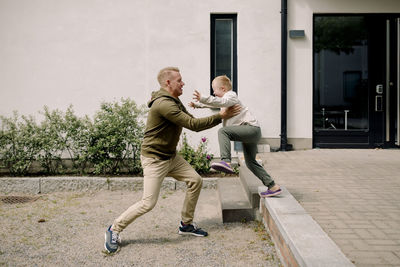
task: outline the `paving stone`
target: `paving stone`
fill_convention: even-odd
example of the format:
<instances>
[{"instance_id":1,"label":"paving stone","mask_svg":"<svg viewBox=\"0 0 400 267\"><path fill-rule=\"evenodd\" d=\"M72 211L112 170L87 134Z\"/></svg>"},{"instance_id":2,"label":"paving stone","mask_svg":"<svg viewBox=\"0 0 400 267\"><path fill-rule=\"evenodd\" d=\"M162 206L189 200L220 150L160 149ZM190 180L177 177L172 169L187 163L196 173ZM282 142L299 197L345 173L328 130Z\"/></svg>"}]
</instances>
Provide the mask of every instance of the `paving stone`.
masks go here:
<instances>
[{"instance_id":1,"label":"paving stone","mask_svg":"<svg viewBox=\"0 0 400 267\"><path fill-rule=\"evenodd\" d=\"M352 229L347 229L349 228L344 229L340 229L334 228L333 229L329 229L328 232L334 234L354 234L354 230Z\"/></svg>"},{"instance_id":2,"label":"paving stone","mask_svg":"<svg viewBox=\"0 0 400 267\"><path fill-rule=\"evenodd\" d=\"M400 263L400 259L395 253L391 252L378 252L377 254L386 261L390 264L398 265L399 267Z\"/></svg>"},{"instance_id":3,"label":"paving stone","mask_svg":"<svg viewBox=\"0 0 400 267\"><path fill-rule=\"evenodd\" d=\"M388 251L395 252L399 250L399 246L398 245L394 246L384 245L371 245L372 250L375 251L386 251L386 252Z\"/></svg>"},{"instance_id":4,"label":"paving stone","mask_svg":"<svg viewBox=\"0 0 400 267\"><path fill-rule=\"evenodd\" d=\"M374 238L371 234L367 229L353 229L354 232L362 239L369 239Z\"/></svg>"},{"instance_id":5,"label":"paving stone","mask_svg":"<svg viewBox=\"0 0 400 267\"><path fill-rule=\"evenodd\" d=\"M387 264L387 262L381 257L376 253L374 254L369 253L371 252L365 251L352 251L354 252L350 252L350 257L353 259L356 266L365 266L365 264L373 264L371 265L376 266L379 264Z\"/></svg>"},{"instance_id":6,"label":"paving stone","mask_svg":"<svg viewBox=\"0 0 400 267\"><path fill-rule=\"evenodd\" d=\"M389 239L392 237L390 237L383 232L382 230L378 229L368 229L368 232L372 234L371 235L375 238L380 239Z\"/></svg>"},{"instance_id":7,"label":"paving stone","mask_svg":"<svg viewBox=\"0 0 400 267\"><path fill-rule=\"evenodd\" d=\"M359 251L368 251L370 248L369 244L367 244L364 240L360 239L352 239L354 240L350 240L350 242L354 247L356 249Z\"/></svg>"},{"instance_id":8,"label":"paving stone","mask_svg":"<svg viewBox=\"0 0 400 267\"><path fill-rule=\"evenodd\" d=\"M368 243L374 245L395 245L399 242L397 242L393 240L383 240L377 239L373 239L371 240L367 240Z\"/></svg>"}]
</instances>

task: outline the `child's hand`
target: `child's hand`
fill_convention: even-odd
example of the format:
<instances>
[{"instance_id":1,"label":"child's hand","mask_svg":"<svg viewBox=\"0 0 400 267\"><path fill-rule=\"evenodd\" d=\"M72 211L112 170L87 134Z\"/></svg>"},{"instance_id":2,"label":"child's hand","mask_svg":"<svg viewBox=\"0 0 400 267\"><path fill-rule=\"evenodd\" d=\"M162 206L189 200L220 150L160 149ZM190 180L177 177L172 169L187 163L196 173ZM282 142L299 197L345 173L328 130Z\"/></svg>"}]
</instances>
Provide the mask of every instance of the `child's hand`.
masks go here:
<instances>
[{"instance_id":1,"label":"child's hand","mask_svg":"<svg viewBox=\"0 0 400 267\"><path fill-rule=\"evenodd\" d=\"M188 103L189 107L196 108L195 104L192 102L190 102Z\"/></svg>"},{"instance_id":2,"label":"child's hand","mask_svg":"<svg viewBox=\"0 0 400 267\"><path fill-rule=\"evenodd\" d=\"M196 89L195 92L193 94L193 99L198 100L196 101L200 101L201 95Z\"/></svg>"}]
</instances>

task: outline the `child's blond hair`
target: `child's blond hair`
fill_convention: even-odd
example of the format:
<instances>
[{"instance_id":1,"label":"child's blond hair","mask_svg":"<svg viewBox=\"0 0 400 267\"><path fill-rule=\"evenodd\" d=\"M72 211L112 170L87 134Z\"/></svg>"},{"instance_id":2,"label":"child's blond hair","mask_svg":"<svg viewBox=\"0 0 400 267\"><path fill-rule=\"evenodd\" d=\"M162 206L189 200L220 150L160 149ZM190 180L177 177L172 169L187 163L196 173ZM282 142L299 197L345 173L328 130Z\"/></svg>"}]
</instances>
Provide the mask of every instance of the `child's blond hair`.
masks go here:
<instances>
[{"instance_id":1,"label":"child's blond hair","mask_svg":"<svg viewBox=\"0 0 400 267\"><path fill-rule=\"evenodd\" d=\"M218 76L214 78L213 82L218 82L218 85L223 86L228 90L232 90L232 84L230 78L225 75L220 75L222 76Z\"/></svg>"}]
</instances>

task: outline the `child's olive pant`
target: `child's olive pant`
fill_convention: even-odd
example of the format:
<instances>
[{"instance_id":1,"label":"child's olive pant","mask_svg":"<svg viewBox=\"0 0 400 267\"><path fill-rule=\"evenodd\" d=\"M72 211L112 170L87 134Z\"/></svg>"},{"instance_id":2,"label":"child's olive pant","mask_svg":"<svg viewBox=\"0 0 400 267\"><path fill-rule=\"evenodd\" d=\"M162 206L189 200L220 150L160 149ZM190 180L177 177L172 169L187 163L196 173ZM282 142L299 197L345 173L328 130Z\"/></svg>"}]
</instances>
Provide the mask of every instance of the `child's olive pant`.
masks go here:
<instances>
[{"instance_id":1,"label":"child's olive pant","mask_svg":"<svg viewBox=\"0 0 400 267\"><path fill-rule=\"evenodd\" d=\"M244 157L246 165L252 173L260 179L264 185L270 188L275 185L275 182L262 166L256 161L257 147L258 142L261 137L261 131L259 127L248 125L239 125L237 126L228 126L220 128L218 132L218 137L220 149L221 160L228 162L232 161L231 160L231 145L230 141L238 141L242 142L243 150Z\"/></svg>"}]
</instances>

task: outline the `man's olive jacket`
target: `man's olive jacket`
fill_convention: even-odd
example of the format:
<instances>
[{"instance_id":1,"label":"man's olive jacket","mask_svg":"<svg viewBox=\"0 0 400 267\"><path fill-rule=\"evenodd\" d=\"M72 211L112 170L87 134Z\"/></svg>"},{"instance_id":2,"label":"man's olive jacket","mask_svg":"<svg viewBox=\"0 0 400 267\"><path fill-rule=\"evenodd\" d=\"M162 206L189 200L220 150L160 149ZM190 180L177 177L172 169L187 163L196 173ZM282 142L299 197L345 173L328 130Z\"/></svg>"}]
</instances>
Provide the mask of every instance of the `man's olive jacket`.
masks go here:
<instances>
[{"instance_id":1,"label":"man's olive jacket","mask_svg":"<svg viewBox=\"0 0 400 267\"><path fill-rule=\"evenodd\" d=\"M194 118L186 109L180 100L172 96L169 92L162 88L160 90L152 93L151 100L147 103L150 110L148 114L147 122L141 149L141 154L146 157L162 159L168 159L174 156L176 152L176 149L183 127L195 131L199 131L214 127L221 122L221 117L219 113L208 117L200 118Z\"/></svg>"}]
</instances>

